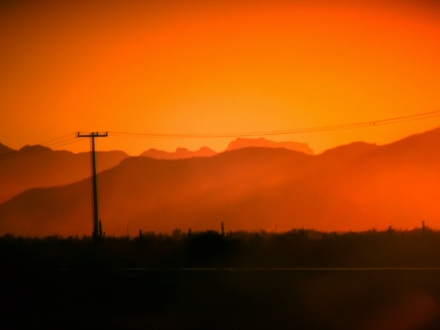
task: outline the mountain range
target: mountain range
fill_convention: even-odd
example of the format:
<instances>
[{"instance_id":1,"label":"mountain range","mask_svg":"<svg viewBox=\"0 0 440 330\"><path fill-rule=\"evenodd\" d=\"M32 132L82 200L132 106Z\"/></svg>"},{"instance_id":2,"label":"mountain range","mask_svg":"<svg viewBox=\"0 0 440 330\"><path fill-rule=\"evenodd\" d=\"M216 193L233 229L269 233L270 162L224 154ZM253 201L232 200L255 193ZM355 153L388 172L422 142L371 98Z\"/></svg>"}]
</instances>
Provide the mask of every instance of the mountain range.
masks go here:
<instances>
[{"instance_id":1,"label":"mountain range","mask_svg":"<svg viewBox=\"0 0 440 330\"><path fill-rule=\"evenodd\" d=\"M302 152L308 154L314 154L313 150L305 143L291 142L293 141L279 142L272 141L262 138L251 139L249 138L238 138L230 143L224 151L229 151L252 147L275 148L282 148ZM141 156L143 156L158 159L182 159L196 157L210 157L215 155L218 153L208 147L203 147L196 151L190 151L185 148L177 148L175 152L168 152L155 149L150 149L142 153Z\"/></svg>"},{"instance_id":2,"label":"mountain range","mask_svg":"<svg viewBox=\"0 0 440 330\"><path fill-rule=\"evenodd\" d=\"M32 188L39 187L50 187L63 185L81 180L90 177L91 173L91 160L90 153L81 153L77 154L67 151L56 151L39 145L31 146L26 146L17 151L1 144L0 143L0 179L1 177L0 203L4 202L20 193ZM106 152L98 152L98 172L108 169L117 165L123 159L129 156L121 151L108 151Z\"/></svg>"},{"instance_id":3,"label":"mountain range","mask_svg":"<svg viewBox=\"0 0 440 330\"><path fill-rule=\"evenodd\" d=\"M309 228L325 231L355 231L393 227L401 229L418 227L423 221L429 226L436 228L440 214L439 204L440 192L440 151L434 147L440 143L440 128L425 133L414 135L387 145L379 146L362 142L341 146L316 155L280 148L253 147L227 151L213 156L170 160L145 157L125 157L119 164L100 173L99 178L101 220L107 235L125 235L128 229L133 235L140 231L170 232L177 227L183 230L218 230L222 221L226 230L285 231L295 228ZM25 191L0 205L0 234L7 232L27 236L43 236L57 233L63 236L92 234L91 182L89 178L57 187L36 188Z\"/></svg>"},{"instance_id":4,"label":"mountain range","mask_svg":"<svg viewBox=\"0 0 440 330\"><path fill-rule=\"evenodd\" d=\"M175 152L168 152L155 149L150 149L140 154L140 156L148 157L156 159L182 159L196 157L210 157L218 153L208 147L203 147L196 151L191 151L185 148L177 148Z\"/></svg>"},{"instance_id":5,"label":"mountain range","mask_svg":"<svg viewBox=\"0 0 440 330\"><path fill-rule=\"evenodd\" d=\"M25 146L19 150L15 150L0 143L0 179L1 177L0 204L20 193L32 188L59 186L75 182L90 177L91 173L91 160L90 153L86 152L77 154L71 152L54 150L39 145ZM207 147L203 147L196 151L190 151L185 148L179 148L174 152L169 152L153 149L143 152L141 156L159 159L182 159L196 157L210 157L218 153ZM230 143L226 150L266 145L273 148L286 148L300 151L305 150L310 152L310 148L305 144L293 142L275 142L260 138L261 139L238 139ZM125 152L119 151L97 152L98 166L98 173L119 164L121 160L130 157Z\"/></svg>"},{"instance_id":6,"label":"mountain range","mask_svg":"<svg viewBox=\"0 0 440 330\"><path fill-rule=\"evenodd\" d=\"M239 138L229 143L229 144L225 151L229 151L251 147L272 148L282 148L296 151L311 155L315 152L305 143L300 143L291 141L277 142L268 140L260 137L255 139L245 138Z\"/></svg>"}]
</instances>

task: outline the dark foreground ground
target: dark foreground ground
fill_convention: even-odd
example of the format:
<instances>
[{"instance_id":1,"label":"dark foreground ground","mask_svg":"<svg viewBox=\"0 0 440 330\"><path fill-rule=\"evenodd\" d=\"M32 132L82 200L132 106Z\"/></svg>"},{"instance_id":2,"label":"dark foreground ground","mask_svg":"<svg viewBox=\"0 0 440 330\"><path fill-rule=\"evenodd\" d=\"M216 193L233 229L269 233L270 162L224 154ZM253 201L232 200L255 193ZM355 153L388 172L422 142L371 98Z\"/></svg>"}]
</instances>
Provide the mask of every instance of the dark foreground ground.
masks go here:
<instances>
[{"instance_id":1,"label":"dark foreground ground","mask_svg":"<svg viewBox=\"0 0 440 330\"><path fill-rule=\"evenodd\" d=\"M440 329L440 269L433 250L432 256L413 261L427 252L425 248L434 248L438 239L437 234L428 239L416 236L401 237L389 244L388 238L371 243L369 239L363 241L358 239L335 243L334 238L322 246L328 246L327 253L320 259L323 253L316 238L301 238L306 250L293 252L294 244L284 242L285 258L279 257L280 250L266 239L264 245L236 241L231 249L225 239L210 234L195 244L177 237L168 250L158 243L142 245L135 239L95 245L87 240L42 240L34 241L4 238L0 242L2 267L0 271L0 328L86 328L157 329L417 329ZM357 254L366 249L371 252L372 246L388 247L380 256L354 258L353 253ZM386 258L392 258L394 252L396 256L387 262L393 267L385 267ZM316 253L314 262L300 256L310 258Z\"/></svg>"},{"instance_id":2,"label":"dark foreground ground","mask_svg":"<svg viewBox=\"0 0 440 330\"><path fill-rule=\"evenodd\" d=\"M361 329L440 329L440 271L414 270L309 270L305 271L285 270L183 270L165 271L119 270L99 273L92 273L65 271L35 272L31 273L15 272L2 273L1 290L1 310L2 328L80 328L92 326L98 328L143 329Z\"/></svg>"}]
</instances>

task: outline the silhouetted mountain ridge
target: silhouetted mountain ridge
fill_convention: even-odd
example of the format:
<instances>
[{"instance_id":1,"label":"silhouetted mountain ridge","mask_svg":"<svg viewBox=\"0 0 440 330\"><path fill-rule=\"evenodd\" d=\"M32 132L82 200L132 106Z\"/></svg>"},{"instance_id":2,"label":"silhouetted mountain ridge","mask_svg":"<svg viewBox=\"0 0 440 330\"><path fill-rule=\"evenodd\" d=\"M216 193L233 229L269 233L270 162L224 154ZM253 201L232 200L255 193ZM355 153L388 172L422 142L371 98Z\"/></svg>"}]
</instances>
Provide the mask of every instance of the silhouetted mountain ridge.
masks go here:
<instances>
[{"instance_id":1,"label":"silhouetted mountain ridge","mask_svg":"<svg viewBox=\"0 0 440 330\"><path fill-rule=\"evenodd\" d=\"M196 151L190 151L185 148L177 148L175 152L168 152L159 150L153 148L140 154L140 156L148 157L158 159L179 159L197 157L209 157L217 154L215 151L207 147L203 147Z\"/></svg>"},{"instance_id":2,"label":"silhouetted mountain ridge","mask_svg":"<svg viewBox=\"0 0 440 330\"><path fill-rule=\"evenodd\" d=\"M131 232L143 231L170 232L176 228L198 230L217 229L223 221L227 230L285 231L294 228L311 228L322 231L356 231L374 228L384 229L391 225L401 229L419 227L422 220L434 228L440 215L438 207L440 179L440 151L432 147L440 143L440 129L413 136L384 146L361 143L354 143L336 148L318 155L311 155L280 148L247 148L224 152L211 157L199 157L175 160L161 160L144 157L131 157L125 159L118 165L99 174L101 220L108 235L125 235L128 225ZM0 205L0 229L24 235L45 235L57 233L63 235L90 234L92 230L90 180L83 180L66 186L28 191Z\"/></svg>"},{"instance_id":3,"label":"silhouetted mountain ridge","mask_svg":"<svg viewBox=\"0 0 440 330\"><path fill-rule=\"evenodd\" d=\"M0 177L2 177L2 188L0 191L0 203L3 202L24 191L36 187L49 187L63 185L84 179L91 175L91 160L89 152L76 154L68 151L60 150L52 150L46 147L29 145L17 150L6 147L4 148L0 147L0 150L6 150L6 152L0 155ZM117 165L120 161L129 156L122 151L109 151L107 152L98 152L98 172Z\"/></svg>"},{"instance_id":4,"label":"silhouetted mountain ridge","mask_svg":"<svg viewBox=\"0 0 440 330\"><path fill-rule=\"evenodd\" d=\"M293 141L279 142L271 141L261 137L256 139L244 138L238 138L230 143L229 144L225 151L229 151L239 149L252 147L273 148L283 148L296 151L302 152L310 155L314 153L312 149L305 143L291 142Z\"/></svg>"},{"instance_id":5,"label":"silhouetted mountain ridge","mask_svg":"<svg viewBox=\"0 0 440 330\"><path fill-rule=\"evenodd\" d=\"M305 153L310 155L314 153L312 149L305 143L301 143L288 141L284 142L278 142L272 141L262 138L251 139L249 138L239 138L229 143L229 144L225 151L229 151L247 148L283 148ZM177 148L175 152L167 152L152 148L140 154L142 156L158 159L180 159L196 157L210 157L215 155L218 153L208 147L203 147L196 151L190 151L185 148Z\"/></svg>"},{"instance_id":6,"label":"silhouetted mountain ridge","mask_svg":"<svg viewBox=\"0 0 440 330\"><path fill-rule=\"evenodd\" d=\"M14 151L14 150L0 143L0 156L6 154L8 154Z\"/></svg>"}]
</instances>

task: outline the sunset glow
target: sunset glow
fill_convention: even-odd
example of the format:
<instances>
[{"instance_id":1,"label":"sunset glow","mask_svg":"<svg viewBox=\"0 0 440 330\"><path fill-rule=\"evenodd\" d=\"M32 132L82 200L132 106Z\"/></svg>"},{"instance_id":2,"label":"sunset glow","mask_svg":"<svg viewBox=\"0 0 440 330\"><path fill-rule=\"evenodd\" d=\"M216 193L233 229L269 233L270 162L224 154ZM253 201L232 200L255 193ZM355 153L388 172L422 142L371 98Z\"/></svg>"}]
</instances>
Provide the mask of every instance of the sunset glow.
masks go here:
<instances>
[{"instance_id":1,"label":"sunset glow","mask_svg":"<svg viewBox=\"0 0 440 330\"><path fill-rule=\"evenodd\" d=\"M34 144L75 131L103 131L161 133L228 133L282 130L369 121L439 110L440 40L439 9L435 2L311 1L213 1L136 1L122 2L94 1L85 3L46 1L26 1L4 5L0 13L0 98L2 143L17 149L27 144ZM274 140L292 140L308 143L317 153L338 145L359 140L384 144L414 133L422 132L440 125L440 117L388 126L323 133L274 136ZM167 150L183 147L193 149L208 146L218 151L224 150L231 138L215 139L124 139L111 136L98 142L101 150L118 149L136 155L151 147ZM88 151L89 143L79 142L65 147L74 151Z\"/></svg>"},{"instance_id":2,"label":"sunset glow","mask_svg":"<svg viewBox=\"0 0 440 330\"><path fill-rule=\"evenodd\" d=\"M440 0L0 0L0 290L3 302L0 314L2 328L62 327L108 329L387 329L440 329L440 35Z\"/></svg>"}]
</instances>

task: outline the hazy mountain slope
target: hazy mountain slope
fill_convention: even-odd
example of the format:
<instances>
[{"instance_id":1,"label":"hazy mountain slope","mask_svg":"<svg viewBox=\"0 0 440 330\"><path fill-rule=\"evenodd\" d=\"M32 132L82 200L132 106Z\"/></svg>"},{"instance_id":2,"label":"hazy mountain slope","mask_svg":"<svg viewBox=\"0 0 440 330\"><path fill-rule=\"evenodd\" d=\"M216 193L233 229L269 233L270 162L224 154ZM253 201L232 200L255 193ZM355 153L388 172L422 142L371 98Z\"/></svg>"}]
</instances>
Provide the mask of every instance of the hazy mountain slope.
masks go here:
<instances>
[{"instance_id":1,"label":"hazy mountain slope","mask_svg":"<svg viewBox=\"0 0 440 330\"><path fill-rule=\"evenodd\" d=\"M76 154L66 151L54 151L48 148L27 146L17 151L8 148L10 152L0 155L0 175L2 188L0 191L0 203L3 202L24 191L36 187L48 187L68 184L86 178L91 175L91 160L90 153L82 153ZM102 171L117 165L120 161L129 156L121 151L111 151L109 152L98 152L98 171Z\"/></svg>"},{"instance_id":2,"label":"hazy mountain slope","mask_svg":"<svg viewBox=\"0 0 440 330\"><path fill-rule=\"evenodd\" d=\"M130 233L136 235L139 229L145 231L171 231L175 228L196 230L219 229L221 221L225 223L226 230L286 230L303 227L329 231L350 230L384 229L391 225L397 228L413 228L425 221L431 227L438 228L440 189L440 152L433 147L440 142L439 129L383 146L357 143L339 147L319 155L313 156L284 149L250 148L222 153L212 157L175 160L157 160L145 157L134 157L125 159L117 166L101 173L99 177L101 217L106 234L125 235L129 225ZM91 211L90 180L85 180L67 186L27 191L0 206L0 233L4 233L6 228L17 234L32 235L62 234L69 235L91 233Z\"/></svg>"},{"instance_id":3,"label":"hazy mountain slope","mask_svg":"<svg viewBox=\"0 0 440 330\"><path fill-rule=\"evenodd\" d=\"M298 168L304 168L301 164L309 157L303 154L281 149L263 149L251 148L222 154L208 158L196 158L180 160L159 160L143 157L135 157L126 159L118 166L99 174L101 217L107 234L125 235L128 224L132 231L142 230L170 231L177 227L201 230L218 228L219 215L237 201L243 199L253 191L277 185L290 171L291 164L298 163ZM89 179L66 186L27 191L0 206L1 231L7 229L14 233L26 235L44 235L49 233L70 234L91 234L91 185ZM278 175L268 174L279 171Z\"/></svg>"},{"instance_id":4,"label":"hazy mountain slope","mask_svg":"<svg viewBox=\"0 0 440 330\"><path fill-rule=\"evenodd\" d=\"M247 138L238 138L230 143L226 149L226 151L230 151L245 148L251 147L272 148L283 148L296 151L301 152L312 155L314 153L312 149L305 143L291 142L293 141L279 142L271 141L261 137L253 139Z\"/></svg>"},{"instance_id":5,"label":"hazy mountain slope","mask_svg":"<svg viewBox=\"0 0 440 330\"><path fill-rule=\"evenodd\" d=\"M434 147L440 142L440 128L424 133L411 136L391 144L380 147L365 153L354 159L345 173L346 177L344 184L339 186L340 194L346 196L348 205L352 205L352 210L365 214L366 221L372 221L368 214L373 215L389 225L404 228L411 228L415 226L420 226L422 221L433 227L439 228L439 222L440 210L438 201L440 197L440 151Z\"/></svg>"}]
</instances>

